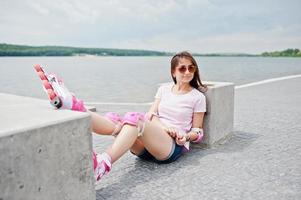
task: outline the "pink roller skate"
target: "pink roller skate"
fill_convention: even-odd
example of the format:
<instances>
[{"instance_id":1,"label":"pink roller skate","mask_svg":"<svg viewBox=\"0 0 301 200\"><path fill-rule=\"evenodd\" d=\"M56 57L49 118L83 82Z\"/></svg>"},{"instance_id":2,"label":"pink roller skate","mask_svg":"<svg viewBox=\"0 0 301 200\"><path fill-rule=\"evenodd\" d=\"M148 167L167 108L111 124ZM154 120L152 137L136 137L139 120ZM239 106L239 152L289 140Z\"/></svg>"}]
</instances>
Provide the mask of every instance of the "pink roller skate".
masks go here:
<instances>
[{"instance_id":1,"label":"pink roller skate","mask_svg":"<svg viewBox=\"0 0 301 200\"><path fill-rule=\"evenodd\" d=\"M106 153L98 154L94 152L93 151L93 155L94 173L95 179L96 181L100 181L101 178L110 171L112 166L111 161L111 157Z\"/></svg>"},{"instance_id":2,"label":"pink roller skate","mask_svg":"<svg viewBox=\"0 0 301 200\"><path fill-rule=\"evenodd\" d=\"M49 97L51 105L59 109L68 109L72 110L85 112L86 110L84 106L83 101L77 99L65 86L62 80L58 78L55 74L50 74L46 73L44 69L39 65L35 65L34 67L39 76L43 83L43 86Z\"/></svg>"}]
</instances>

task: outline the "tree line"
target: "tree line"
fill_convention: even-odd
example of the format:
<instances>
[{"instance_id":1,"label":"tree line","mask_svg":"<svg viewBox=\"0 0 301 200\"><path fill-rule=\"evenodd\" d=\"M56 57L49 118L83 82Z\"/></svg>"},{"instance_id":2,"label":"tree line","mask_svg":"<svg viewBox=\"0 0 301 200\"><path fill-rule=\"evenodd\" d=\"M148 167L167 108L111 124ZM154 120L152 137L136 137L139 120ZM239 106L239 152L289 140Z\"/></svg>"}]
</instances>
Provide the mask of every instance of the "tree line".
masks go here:
<instances>
[{"instance_id":1,"label":"tree line","mask_svg":"<svg viewBox=\"0 0 301 200\"><path fill-rule=\"evenodd\" d=\"M51 46L32 46L20 45L4 44L0 44L0 56L81 56L85 55L106 56L162 56L169 55L168 53L164 52L144 50L134 50L120 49L98 48L81 48L73 47Z\"/></svg>"},{"instance_id":2,"label":"tree line","mask_svg":"<svg viewBox=\"0 0 301 200\"><path fill-rule=\"evenodd\" d=\"M281 51L265 52L261 54L262 56L267 57L301 57L301 53L299 49L287 49L282 51Z\"/></svg>"},{"instance_id":3,"label":"tree line","mask_svg":"<svg viewBox=\"0 0 301 200\"><path fill-rule=\"evenodd\" d=\"M10 44L0 43L0 56L82 56L86 55L105 56L170 56L175 53L155 51L145 50L118 49L102 48L84 48L74 47L52 46L38 46L16 45ZM261 54L251 54L237 53L233 54L229 53L224 53L202 54L192 54L195 56L228 56L233 57L234 56L243 57L253 56L274 57L301 57L301 53L299 49L288 49L281 51L265 52Z\"/></svg>"}]
</instances>

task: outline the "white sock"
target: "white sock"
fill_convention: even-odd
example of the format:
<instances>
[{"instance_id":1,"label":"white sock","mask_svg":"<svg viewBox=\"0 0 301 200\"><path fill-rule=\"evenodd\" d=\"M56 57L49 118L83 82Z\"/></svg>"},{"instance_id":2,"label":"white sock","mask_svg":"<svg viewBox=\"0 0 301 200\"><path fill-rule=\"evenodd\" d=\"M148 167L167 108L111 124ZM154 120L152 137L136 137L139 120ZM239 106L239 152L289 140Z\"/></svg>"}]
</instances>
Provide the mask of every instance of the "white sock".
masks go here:
<instances>
[{"instance_id":1,"label":"white sock","mask_svg":"<svg viewBox=\"0 0 301 200\"><path fill-rule=\"evenodd\" d=\"M112 160L110 155L108 153L104 152L105 153L99 154L97 156L97 161L102 160L103 160L107 163L110 163L111 165L111 160Z\"/></svg>"},{"instance_id":2,"label":"white sock","mask_svg":"<svg viewBox=\"0 0 301 200\"><path fill-rule=\"evenodd\" d=\"M103 155L107 160L111 163L112 158L111 157L108 153L104 152Z\"/></svg>"}]
</instances>

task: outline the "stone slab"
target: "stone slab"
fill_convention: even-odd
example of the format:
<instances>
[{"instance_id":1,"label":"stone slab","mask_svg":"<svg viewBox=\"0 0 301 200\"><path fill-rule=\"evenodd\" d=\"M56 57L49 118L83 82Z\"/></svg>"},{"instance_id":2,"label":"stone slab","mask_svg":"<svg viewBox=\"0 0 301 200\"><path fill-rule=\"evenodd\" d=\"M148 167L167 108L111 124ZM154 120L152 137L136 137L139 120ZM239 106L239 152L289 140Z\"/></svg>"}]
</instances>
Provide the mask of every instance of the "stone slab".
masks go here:
<instances>
[{"instance_id":1,"label":"stone slab","mask_svg":"<svg viewBox=\"0 0 301 200\"><path fill-rule=\"evenodd\" d=\"M65 110L54 110L47 101L32 98L0 93L0 109L1 109L0 122L0 199L4 200L13 199L76 199L80 200L84 199L88 200L95 199L94 179L93 174L91 150L92 152L92 143L90 123L90 118L88 114L84 113Z\"/></svg>"},{"instance_id":2,"label":"stone slab","mask_svg":"<svg viewBox=\"0 0 301 200\"><path fill-rule=\"evenodd\" d=\"M192 145L195 147L211 147L216 144L223 142L230 137L233 130L234 116L234 84L226 82L204 82L208 87L208 91L204 93L206 97L207 110L204 118L204 122L203 126L204 130L204 139L200 145Z\"/></svg>"}]
</instances>

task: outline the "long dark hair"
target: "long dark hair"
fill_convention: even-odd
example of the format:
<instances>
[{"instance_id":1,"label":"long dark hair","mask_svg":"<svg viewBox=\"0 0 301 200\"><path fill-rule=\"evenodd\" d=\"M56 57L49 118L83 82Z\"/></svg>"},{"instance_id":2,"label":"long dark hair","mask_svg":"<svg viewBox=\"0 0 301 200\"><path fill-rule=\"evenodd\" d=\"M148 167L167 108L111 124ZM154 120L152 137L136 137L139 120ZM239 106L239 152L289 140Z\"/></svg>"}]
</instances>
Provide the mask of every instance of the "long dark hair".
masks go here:
<instances>
[{"instance_id":1,"label":"long dark hair","mask_svg":"<svg viewBox=\"0 0 301 200\"><path fill-rule=\"evenodd\" d=\"M180 58L185 58L191 61L192 64L196 67L196 71L194 73L193 79L189 82L190 86L204 93L205 92L207 91L207 86L203 84L202 83L200 78L199 71L197 63L193 57L189 52L185 51L181 52L180 52L174 55L171 60L171 75L174 82L176 84L177 82L175 77L173 77L173 72L174 74L176 66L180 63L179 62Z\"/></svg>"}]
</instances>

